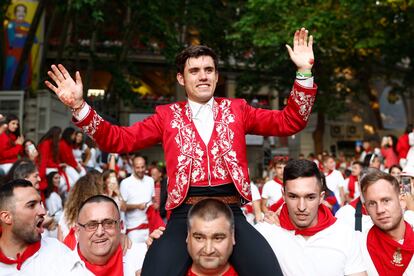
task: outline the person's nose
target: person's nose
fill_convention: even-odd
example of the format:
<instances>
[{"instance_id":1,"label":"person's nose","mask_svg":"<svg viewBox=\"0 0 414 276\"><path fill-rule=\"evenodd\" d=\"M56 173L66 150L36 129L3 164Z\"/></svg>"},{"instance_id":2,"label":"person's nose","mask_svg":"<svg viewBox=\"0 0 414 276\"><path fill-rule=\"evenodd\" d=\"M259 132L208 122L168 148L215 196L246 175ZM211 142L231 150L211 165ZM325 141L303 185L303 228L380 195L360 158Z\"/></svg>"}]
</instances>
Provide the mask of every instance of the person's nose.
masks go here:
<instances>
[{"instance_id":1,"label":"person's nose","mask_svg":"<svg viewBox=\"0 0 414 276\"><path fill-rule=\"evenodd\" d=\"M95 232L96 235L101 236L105 233L105 231L103 226L100 222L100 224L98 224L98 226Z\"/></svg>"},{"instance_id":2,"label":"person's nose","mask_svg":"<svg viewBox=\"0 0 414 276\"><path fill-rule=\"evenodd\" d=\"M306 209L306 205L305 200L304 198L300 198L298 202L298 209L299 211L304 212Z\"/></svg>"},{"instance_id":3,"label":"person's nose","mask_svg":"<svg viewBox=\"0 0 414 276\"><path fill-rule=\"evenodd\" d=\"M200 70L199 73L199 79L202 80L206 80L207 78L207 74L205 70Z\"/></svg>"},{"instance_id":4,"label":"person's nose","mask_svg":"<svg viewBox=\"0 0 414 276\"><path fill-rule=\"evenodd\" d=\"M205 243L205 245L204 250L206 254L212 254L214 252L214 248L213 243L211 240L207 239Z\"/></svg>"}]
</instances>

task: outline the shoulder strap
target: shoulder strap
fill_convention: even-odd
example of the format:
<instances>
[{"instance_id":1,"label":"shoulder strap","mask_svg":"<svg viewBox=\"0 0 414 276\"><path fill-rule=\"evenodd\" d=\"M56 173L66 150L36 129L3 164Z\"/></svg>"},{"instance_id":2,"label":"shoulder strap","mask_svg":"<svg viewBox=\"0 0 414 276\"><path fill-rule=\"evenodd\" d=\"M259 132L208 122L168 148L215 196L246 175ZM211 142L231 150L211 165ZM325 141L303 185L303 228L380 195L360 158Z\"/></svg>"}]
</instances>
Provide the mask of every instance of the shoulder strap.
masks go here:
<instances>
[{"instance_id":1,"label":"shoulder strap","mask_svg":"<svg viewBox=\"0 0 414 276\"><path fill-rule=\"evenodd\" d=\"M361 200L359 200L356 205L355 212L355 231L358 231L362 232L362 204Z\"/></svg>"}]
</instances>

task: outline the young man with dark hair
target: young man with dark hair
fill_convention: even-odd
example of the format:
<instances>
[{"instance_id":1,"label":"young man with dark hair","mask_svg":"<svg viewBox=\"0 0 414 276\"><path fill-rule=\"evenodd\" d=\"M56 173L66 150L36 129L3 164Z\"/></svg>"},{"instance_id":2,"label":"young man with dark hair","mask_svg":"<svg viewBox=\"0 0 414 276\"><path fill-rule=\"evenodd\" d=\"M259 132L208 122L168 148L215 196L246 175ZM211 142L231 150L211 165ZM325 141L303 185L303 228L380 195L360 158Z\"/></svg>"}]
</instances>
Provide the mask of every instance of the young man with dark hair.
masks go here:
<instances>
[{"instance_id":1,"label":"young man with dark hair","mask_svg":"<svg viewBox=\"0 0 414 276\"><path fill-rule=\"evenodd\" d=\"M400 193L400 187L398 182L393 176L375 169L371 169L368 173L363 176L361 180L361 187L362 193L365 199L365 206L369 215L372 219L374 225L364 236L362 247L364 258L367 265L369 275L414 275L414 232L411 225L404 220L404 212L405 204Z\"/></svg>"},{"instance_id":2,"label":"young man with dark hair","mask_svg":"<svg viewBox=\"0 0 414 276\"><path fill-rule=\"evenodd\" d=\"M120 275L131 276L140 275L140 272L146 251L145 244L132 243L132 247L127 250L125 255L123 255L121 244L121 234L122 222L120 219L120 213L116 202L112 199L103 195L97 195L89 198L81 204L78 215L78 221L76 227L76 233L78 237L78 246L75 251L86 268L90 271L89 275L103 276L110 275Z\"/></svg>"},{"instance_id":3,"label":"young man with dark hair","mask_svg":"<svg viewBox=\"0 0 414 276\"><path fill-rule=\"evenodd\" d=\"M263 234L272 247L279 261L284 275L366 275L365 269L360 249L358 245L359 240L353 230L337 221L328 208L322 204L324 196L322 176L314 162L307 160L290 160L284 170L284 189L283 194L285 201L279 216L280 226L263 223L259 224L255 227Z\"/></svg>"},{"instance_id":4,"label":"young man with dark hair","mask_svg":"<svg viewBox=\"0 0 414 276\"><path fill-rule=\"evenodd\" d=\"M0 225L2 232L0 238L0 275L15 275L15 274L43 276L52 275L84 275L85 271L77 260L65 246L57 240L52 238L46 238L42 239L41 235L43 231L42 224L46 213L39 194L29 181L21 179L17 179L9 182L0 187Z\"/></svg>"},{"instance_id":5,"label":"young man with dark hair","mask_svg":"<svg viewBox=\"0 0 414 276\"><path fill-rule=\"evenodd\" d=\"M262 212L265 213L269 210L275 212L281 207L284 202L282 195L283 181L283 176L284 168L286 165L288 158L284 156L274 157L273 161L273 167L275 170L275 175L273 179L269 181L264 184L261 197L262 197L261 206Z\"/></svg>"},{"instance_id":6,"label":"young man with dark hair","mask_svg":"<svg viewBox=\"0 0 414 276\"><path fill-rule=\"evenodd\" d=\"M214 92L219 79L218 68L218 59L213 50L205 46L191 46L181 52L177 57L177 80L186 92L188 100L156 107L155 114L129 127L115 126L104 120L84 101L82 81L78 71L74 80L62 65L52 65L52 70L48 72L55 85L46 80L46 85L57 94L60 100L72 109L76 124L95 140L101 149L108 152L133 152L159 143L163 143L168 177L168 197L165 208L172 211L168 226L162 238L153 244L147 254L143 269L143 275L181 275L186 272L191 261L185 246L187 212L192 205L206 197L219 198L231 206L235 214L237 241L231 258L231 262L240 275L280 275L279 266L269 246L260 234L247 222L240 209L240 204L251 200L250 182L248 172L245 135L252 134L267 136L286 136L295 134L306 126L315 98L316 90L311 71L314 61L312 36L308 37L308 31L303 28L296 31L294 37L294 48L287 46L290 57L298 68L297 77L286 106L283 111L254 108L242 99L214 98ZM251 253L259 250L263 252L261 256Z\"/></svg>"}]
</instances>

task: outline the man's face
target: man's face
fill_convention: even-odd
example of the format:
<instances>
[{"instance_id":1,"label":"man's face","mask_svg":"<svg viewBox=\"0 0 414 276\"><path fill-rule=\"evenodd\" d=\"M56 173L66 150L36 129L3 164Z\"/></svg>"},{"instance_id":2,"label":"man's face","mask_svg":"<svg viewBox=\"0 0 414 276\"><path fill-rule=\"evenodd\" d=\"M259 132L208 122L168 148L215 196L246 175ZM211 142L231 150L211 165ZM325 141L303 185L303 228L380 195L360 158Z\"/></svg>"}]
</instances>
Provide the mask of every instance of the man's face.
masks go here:
<instances>
[{"instance_id":1,"label":"man's face","mask_svg":"<svg viewBox=\"0 0 414 276\"><path fill-rule=\"evenodd\" d=\"M12 216L12 226L11 230L17 240L23 241L27 244L31 244L40 240L43 232L42 224L44 220L44 216L46 212L41 202L41 197L34 187L16 187L13 192L14 197L11 204L15 206L12 207L10 212Z\"/></svg>"},{"instance_id":2,"label":"man's face","mask_svg":"<svg viewBox=\"0 0 414 276\"><path fill-rule=\"evenodd\" d=\"M23 21L26 16L26 10L24 6L20 5L16 7L15 16L16 19L20 21Z\"/></svg>"},{"instance_id":3,"label":"man's face","mask_svg":"<svg viewBox=\"0 0 414 276\"><path fill-rule=\"evenodd\" d=\"M365 200L365 206L368 213L377 227L386 232L396 229L403 220L403 210L400 204L400 199L399 195L394 189L392 185L387 181L382 179L367 187L366 191L363 193Z\"/></svg>"},{"instance_id":4,"label":"man's face","mask_svg":"<svg viewBox=\"0 0 414 276\"><path fill-rule=\"evenodd\" d=\"M369 167L376 168L376 169L380 169L381 164L380 159L376 156L375 156L371 163Z\"/></svg>"},{"instance_id":5,"label":"man's face","mask_svg":"<svg viewBox=\"0 0 414 276\"><path fill-rule=\"evenodd\" d=\"M144 159L139 157L137 158L135 158L133 162L133 167L134 173L137 178L141 179L144 177L146 169L146 164Z\"/></svg>"},{"instance_id":6,"label":"man's face","mask_svg":"<svg viewBox=\"0 0 414 276\"><path fill-rule=\"evenodd\" d=\"M184 73L177 73L177 79L180 85L184 86L188 99L195 102L203 104L209 101L213 96L218 79L218 73L216 70L212 57L208 56L201 56L197 58L191 58L187 59L184 69Z\"/></svg>"},{"instance_id":7,"label":"man's face","mask_svg":"<svg viewBox=\"0 0 414 276\"><path fill-rule=\"evenodd\" d=\"M39 177L39 173L36 169L36 171L28 175L25 179L31 182L34 188L37 190L39 189L39 184L41 180L40 175Z\"/></svg>"},{"instance_id":8,"label":"man's face","mask_svg":"<svg viewBox=\"0 0 414 276\"><path fill-rule=\"evenodd\" d=\"M361 173L362 169L360 165L358 164L353 164L351 170L351 174L354 176L359 177Z\"/></svg>"},{"instance_id":9,"label":"man's face","mask_svg":"<svg viewBox=\"0 0 414 276\"><path fill-rule=\"evenodd\" d=\"M329 158L324 162L324 166L329 170L334 170L336 166L335 161L333 158Z\"/></svg>"},{"instance_id":10,"label":"man's face","mask_svg":"<svg viewBox=\"0 0 414 276\"><path fill-rule=\"evenodd\" d=\"M114 254L120 243L121 229L120 221L112 228L108 229L104 229L103 225L99 224L96 231L91 231L79 225L76 227L79 241L79 249L88 261L95 261L106 260ZM105 220L120 220L116 205L115 207L111 202L94 202L92 203L87 203L82 209L78 218L78 223L84 225L91 222L101 222Z\"/></svg>"},{"instance_id":11,"label":"man's face","mask_svg":"<svg viewBox=\"0 0 414 276\"><path fill-rule=\"evenodd\" d=\"M190 229L188 231L187 240L187 245L188 251L193 261L193 264L198 271L213 270L219 269L225 267L232 252L235 242L234 233L229 222L228 222L223 215L211 221L206 221L196 216L191 219Z\"/></svg>"},{"instance_id":12,"label":"man's face","mask_svg":"<svg viewBox=\"0 0 414 276\"><path fill-rule=\"evenodd\" d=\"M151 169L151 176L154 180L156 182L160 181L162 176L162 173L158 170L159 169L155 167Z\"/></svg>"},{"instance_id":13,"label":"man's face","mask_svg":"<svg viewBox=\"0 0 414 276\"><path fill-rule=\"evenodd\" d=\"M318 209L323 200L324 192L321 192L321 189L316 177L302 177L295 179L286 181L286 182L283 194L288 210L290 221L298 228L303 229L311 227L316 225L318 221L317 219Z\"/></svg>"},{"instance_id":14,"label":"man's face","mask_svg":"<svg viewBox=\"0 0 414 276\"><path fill-rule=\"evenodd\" d=\"M286 165L284 164L276 164L275 167L275 175L278 179L283 180L283 175L284 169Z\"/></svg>"}]
</instances>

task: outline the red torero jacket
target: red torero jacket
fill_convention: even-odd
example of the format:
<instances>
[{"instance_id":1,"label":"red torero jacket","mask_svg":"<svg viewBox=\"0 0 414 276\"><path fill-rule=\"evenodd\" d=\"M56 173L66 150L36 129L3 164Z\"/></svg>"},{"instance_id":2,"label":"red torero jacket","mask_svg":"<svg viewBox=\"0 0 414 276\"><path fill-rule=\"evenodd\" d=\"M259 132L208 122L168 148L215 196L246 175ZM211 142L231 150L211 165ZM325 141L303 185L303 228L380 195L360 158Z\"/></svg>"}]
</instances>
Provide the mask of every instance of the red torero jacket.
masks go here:
<instances>
[{"instance_id":1,"label":"red torero jacket","mask_svg":"<svg viewBox=\"0 0 414 276\"><path fill-rule=\"evenodd\" d=\"M165 209L170 210L182 204L187 195L190 186L215 186L227 183L233 183L242 197L251 202L250 184L247 160L245 134L253 134L267 136L288 136L296 133L305 127L315 99L316 87L306 88L295 83L288 100L288 104L283 111L254 108L241 99L216 98L213 105L214 129L208 145L206 147L199 135L192 120L191 109L186 101L157 107L155 114L129 127L121 127L112 125L104 120L92 108L84 119L75 123L94 139L103 151L112 152L132 152L162 142L165 154L168 178L168 197Z\"/></svg>"}]
</instances>

